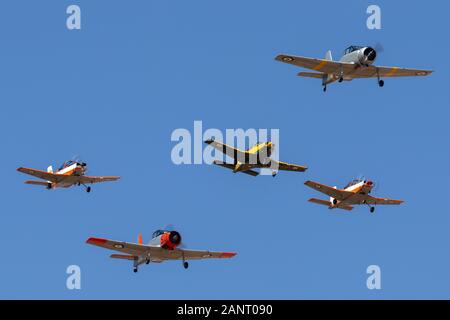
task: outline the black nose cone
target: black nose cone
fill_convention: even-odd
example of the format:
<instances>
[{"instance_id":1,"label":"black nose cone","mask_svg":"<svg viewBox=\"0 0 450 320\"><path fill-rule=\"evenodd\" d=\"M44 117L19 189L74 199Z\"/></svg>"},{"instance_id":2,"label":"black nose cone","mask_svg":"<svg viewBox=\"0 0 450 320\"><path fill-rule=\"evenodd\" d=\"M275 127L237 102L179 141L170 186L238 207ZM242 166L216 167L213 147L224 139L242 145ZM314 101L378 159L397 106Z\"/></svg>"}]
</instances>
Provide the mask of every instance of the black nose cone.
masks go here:
<instances>
[{"instance_id":1,"label":"black nose cone","mask_svg":"<svg viewBox=\"0 0 450 320\"><path fill-rule=\"evenodd\" d=\"M376 58L377 54L375 50L373 48L369 47L364 50L364 54L367 58L370 61L374 61Z\"/></svg>"}]
</instances>

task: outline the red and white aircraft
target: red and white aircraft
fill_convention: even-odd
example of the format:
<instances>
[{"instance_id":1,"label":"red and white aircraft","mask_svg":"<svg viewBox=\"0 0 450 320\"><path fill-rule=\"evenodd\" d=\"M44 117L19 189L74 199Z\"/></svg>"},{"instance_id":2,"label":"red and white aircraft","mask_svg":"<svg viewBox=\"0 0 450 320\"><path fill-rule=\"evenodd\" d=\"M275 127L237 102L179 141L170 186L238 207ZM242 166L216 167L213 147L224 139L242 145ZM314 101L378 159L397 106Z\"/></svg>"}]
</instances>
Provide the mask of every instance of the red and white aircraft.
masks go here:
<instances>
[{"instance_id":1,"label":"red and white aircraft","mask_svg":"<svg viewBox=\"0 0 450 320\"><path fill-rule=\"evenodd\" d=\"M138 272L138 267L142 264L156 263L160 263L167 260L183 260L183 268L187 269L189 265L187 260L197 260L215 258L232 258L237 254L233 252L213 252L202 250L190 250L178 248L182 241L180 233L176 231L158 230L153 233L152 238L148 244L143 244L142 234L138 235L138 243L133 243L92 237L85 241L89 244L121 252L126 254L111 254L111 258L133 261L134 272Z\"/></svg>"},{"instance_id":2,"label":"red and white aircraft","mask_svg":"<svg viewBox=\"0 0 450 320\"><path fill-rule=\"evenodd\" d=\"M25 181L26 184L46 186L47 189L66 188L76 185L80 186L81 185L85 186L88 193L91 191L91 187L85 184L90 184L117 180L121 178L117 176L86 176L87 167L87 163L72 160L64 162L55 174L51 165L48 167L47 172L35 169L25 168L21 167L17 169L17 171L40 178L47 181Z\"/></svg>"},{"instance_id":3,"label":"red and white aircraft","mask_svg":"<svg viewBox=\"0 0 450 320\"><path fill-rule=\"evenodd\" d=\"M312 198L309 201L314 203L327 206L331 209L343 209L349 211L353 209L353 205L368 205L372 214L375 210L375 205L400 205L405 201L373 197L369 195L374 187L374 183L372 181L362 180L353 180L343 189L337 189L337 187L332 187L311 181L306 181L305 185L331 197L329 201Z\"/></svg>"}]
</instances>

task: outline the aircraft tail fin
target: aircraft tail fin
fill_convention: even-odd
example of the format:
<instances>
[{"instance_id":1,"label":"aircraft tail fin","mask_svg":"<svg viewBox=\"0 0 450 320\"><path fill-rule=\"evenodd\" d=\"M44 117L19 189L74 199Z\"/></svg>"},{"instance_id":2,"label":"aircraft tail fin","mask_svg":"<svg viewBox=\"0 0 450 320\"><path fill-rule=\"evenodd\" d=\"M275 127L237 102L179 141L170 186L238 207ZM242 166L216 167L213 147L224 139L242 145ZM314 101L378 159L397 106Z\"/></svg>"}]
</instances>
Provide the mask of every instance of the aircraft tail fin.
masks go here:
<instances>
[{"instance_id":1,"label":"aircraft tail fin","mask_svg":"<svg viewBox=\"0 0 450 320\"><path fill-rule=\"evenodd\" d=\"M141 233L139 233L138 238L138 244L141 245L143 244L143 238Z\"/></svg>"},{"instance_id":2,"label":"aircraft tail fin","mask_svg":"<svg viewBox=\"0 0 450 320\"><path fill-rule=\"evenodd\" d=\"M47 172L49 173L53 173L53 167L51 165L47 168Z\"/></svg>"},{"instance_id":3,"label":"aircraft tail fin","mask_svg":"<svg viewBox=\"0 0 450 320\"><path fill-rule=\"evenodd\" d=\"M325 60L332 61L333 61L332 54L330 50L329 49L326 53L325 58Z\"/></svg>"}]
</instances>

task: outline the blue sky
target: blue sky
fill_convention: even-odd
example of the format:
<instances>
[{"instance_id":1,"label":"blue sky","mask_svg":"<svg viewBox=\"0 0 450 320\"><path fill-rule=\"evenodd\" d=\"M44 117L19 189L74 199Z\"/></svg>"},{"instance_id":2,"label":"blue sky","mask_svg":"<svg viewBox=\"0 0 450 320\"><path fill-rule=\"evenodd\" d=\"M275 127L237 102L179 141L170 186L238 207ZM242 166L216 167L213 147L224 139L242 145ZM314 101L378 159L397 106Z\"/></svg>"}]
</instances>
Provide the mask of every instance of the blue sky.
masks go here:
<instances>
[{"instance_id":1,"label":"blue sky","mask_svg":"<svg viewBox=\"0 0 450 320\"><path fill-rule=\"evenodd\" d=\"M2 149L0 239L3 245L0 272L0 298L120 299L273 298L299 299L312 298L448 298L450 258L448 252L450 215L447 207L449 170L447 86L449 67L446 57L449 47L445 23L449 6L446 2L369 1L320 1L192 1L19 1L3 1L0 12L1 60L0 128ZM280 159L310 166L308 173L282 173L277 176L252 178L205 165L175 166L170 159L172 131L178 128L193 129L195 119L203 121L204 128L280 128ZM353 44L372 45L380 41L385 49L376 63L437 70L431 77L416 79L388 79L384 88L378 88L375 79L332 85L324 95L319 81L295 77L301 69L273 61L278 53L322 57L329 48L337 59L346 46ZM84 244L89 235L133 242L141 231L147 241L154 230L169 224L177 226L190 248L239 252L235 259L192 262L187 271L177 262L146 266L136 275L128 262L110 260L110 252ZM361 206L350 213L333 211L306 202L317 194L302 184L309 179L340 186L361 174L380 183L375 195L404 199L406 203L399 207L379 207L374 216ZM76 154L89 164L90 174L123 176L118 183L94 185L91 195L78 188L51 191L22 184L27 177L14 171L19 165L44 169L50 164L57 165ZM72 3L82 7L82 31L69 31L66 27L66 7ZM374 2L382 8L382 30L371 31L366 28L366 7ZM366 289L366 267L376 264L382 269L382 291ZM73 264L81 266L82 290L66 290L66 267Z\"/></svg>"}]
</instances>

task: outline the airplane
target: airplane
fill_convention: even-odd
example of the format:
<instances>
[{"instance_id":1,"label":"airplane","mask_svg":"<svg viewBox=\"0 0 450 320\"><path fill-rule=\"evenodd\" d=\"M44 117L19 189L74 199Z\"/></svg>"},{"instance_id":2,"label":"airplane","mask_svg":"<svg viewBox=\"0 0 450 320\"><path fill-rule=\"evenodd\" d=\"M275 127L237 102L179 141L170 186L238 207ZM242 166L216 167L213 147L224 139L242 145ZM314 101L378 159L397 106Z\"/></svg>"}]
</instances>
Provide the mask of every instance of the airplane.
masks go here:
<instances>
[{"instance_id":1,"label":"airplane","mask_svg":"<svg viewBox=\"0 0 450 320\"><path fill-rule=\"evenodd\" d=\"M214 252L203 250L190 250L178 248L182 242L182 238L179 232L175 231L161 230L157 230L153 233L152 238L148 244L143 244L142 234L138 234L138 243L132 243L91 237L85 242L89 244L124 253L126 254L112 254L110 258L133 261L133 271L138 273L138 267L143 264L156 263L160 263L169 260L182 260L182 265L186 270L189 266L187 260L197 260L215 258L232 258L237 254L233 252Z\"/></svg>"},{"instance_id":2,"label":"airplane","mask_svg":"<svg viewBox=\"0 0 450 320\"><path fill-rule=\"evenodd\" d=\"M83 185L88 193L91 191L91 187L85 184L90 184L117 180L121 178L117 176L86 176L87 167L87 163L71 160L70 160L63 163L59 168L57 172L53 172L53 167L51 166L47 167L47 172L35 169L21 167L17 169L17 171L46 180L47 181L26 181L25 184L45 186L49 189L62 188L67 188L76 185Z\"/></svg>"},{"instance_id":3,"label":"airplane","mask_svg":"<svg viewBox=\"0 0 450 320\"><path fill-rule=\"evenodd\" d=\"M305 185L331 197L329 201L313 198L309 200L310 202L327 206L331 209L341 209L349 211L353 210L353 205L368 205L372 214L375 210L375 205L400 205L405 201L382 198L371 197L370 194L374 186L373 181L360 179L351 181L344 189L339 189L336 187L332 187L311 181L306 181Z\"/></svg>"},{"instance_id":4,"label":"airplane","mask_svg":"<svg viewBox=\"0 0 450 320\"><path fill-rule=\"evenodd\" d=\"M278 170L303 172L307 170L307 167L278 161L270 157L275 147L275 145L271 142L266 142L257 144L248 150L244 151L235 148L220 142L216 142L213 138L205 141L206 144L210 145L221 152L234 159L234 163L224 163L220 161L214 161L213 164L229 169L233 170L234 173L241 172L253 176L257 176L261 173L254 170L256 168L265 168L272 169L272 175L274 178L277 174Z\"/></svg>"},{"instance_id":5,"label":"airplane","mask_svg":"<svg viewBox=\"0 0 450 320\"><path fill-rule=\"evenodd\" d=\"M428 70L410 69L395 67L383 67L373 65L377 56L377 52L374 48L367 46L353 46L347 48L339 61L333 61L331 50L326 53L325 59L319 59L286 55L278 55L275 59L278 61L313 70L316 72L300 72L297 76L312 78L321 79L324 93L327 89L327 85L336 82L349 81L359 78L377 78L379 86L383 87L385 83L382 77L404 77L425 76L430 75L433 71Z\"/></svg>"}]
</instances>

